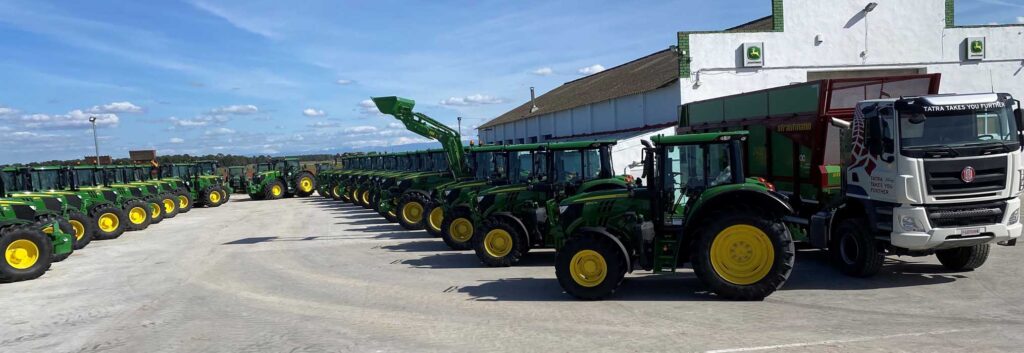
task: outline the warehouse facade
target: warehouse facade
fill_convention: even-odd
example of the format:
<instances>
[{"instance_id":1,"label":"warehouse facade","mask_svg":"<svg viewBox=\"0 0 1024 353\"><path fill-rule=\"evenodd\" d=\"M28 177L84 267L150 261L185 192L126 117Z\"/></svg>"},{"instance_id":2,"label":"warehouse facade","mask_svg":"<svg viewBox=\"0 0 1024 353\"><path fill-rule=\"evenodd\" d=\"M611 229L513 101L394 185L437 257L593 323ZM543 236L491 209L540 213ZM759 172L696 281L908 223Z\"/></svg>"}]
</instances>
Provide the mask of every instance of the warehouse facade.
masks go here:
<instances>
[{"instance_id":1,"label":"warehouse facade","mask_svg":"<svg viewBox=\"0 0 1024 353\"><path fill-rule=\"evenodd\" d=\"M478 127L478 138L485 143L505 144L602 137L649 133L676 124L680 104L769 88L823 79L940 73L940 93L1008 92L1018 98L1024 96L1024 25L974 26L955 26L953 0L771 0L772 15L723 31L696 31L678 32L675 46L596 74L569 82Z\"/></svg>"}]
</instances>

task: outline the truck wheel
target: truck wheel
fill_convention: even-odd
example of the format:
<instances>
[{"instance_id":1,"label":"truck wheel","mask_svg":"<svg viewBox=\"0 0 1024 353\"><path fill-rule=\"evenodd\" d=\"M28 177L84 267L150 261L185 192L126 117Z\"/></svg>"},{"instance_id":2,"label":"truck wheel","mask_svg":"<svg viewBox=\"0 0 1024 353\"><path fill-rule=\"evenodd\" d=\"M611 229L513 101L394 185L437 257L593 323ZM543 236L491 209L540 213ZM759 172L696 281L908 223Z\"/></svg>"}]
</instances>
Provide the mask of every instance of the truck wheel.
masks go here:
<instances>
[{"instance_id":1,"label":"truck wheel","mask_svg":"<svg viewBox=\"0 0 1024 353\"><path fill-rule=\"evenodd\" d=\"M54 221L56 221L61 232L72 236L71 241L74 242L74 230L70 222L63 218L58 216L45 216L36 223L36 227L42 230L51 240L52 245L54 229L52 225ZM74 251L74 244L72 244L71 250L65 253L59 254L52 252L50 254L51 262L55 263L63 261L69 257Z\"/></svg>"},{"instance_id":2,"label":"truck wheel","mask_svg":"<svg viewBox=\"0 0 1024 353\"><path fill-rule=\"evenodd\" d=\"M698 278L718 295L728 299L739 300L761 300L780 288L786 281L792 272L795 256L795 247L788 229L781 221L766 219L764 215L745 213L722 213L707 226L696 230L697 238L691 249L692 267Z\"/></svg>"},{"instance_id":3,"label":"truck wheel","mask_svg":"<svg viewBox=\"0 0 1024 353\"><path fill-rule=\"evenodd\" d=\"M127 224L127 217L121 209L109 205L105 205L95 209L92 218L96 221L97 229L95 239L105 240L118 238L125 232ZM162 208L162 203L158 204Z\"/></svg>"},{"instance_id":4,"label":"truck wheel","mask_svg":"<svg viewBox=\"0 0 1024 353\"><path fill-rule=\"evenodd\" d=\"M296 196L301 197L307 197L311 195L316 189L316 183L315 179L311 173L306 172L302 172L297 176L296 181L295 190L296 188Z\"/></svg>"},{"instance_id":5,"label":"truck wheel","mask_svg":"<svg viewBox=\"0 0 1024 353\"><path fill-rule=\"evenodd\" d=\"M402 196L398 204L398 220L400 225L404 228L410 230L419 230L424 228L424 221L426 213L426 208L427 202L421 194L413 192Z\"/></svg>"},{"instance_id":6,"label":"truck wheel","mask_svg":"<svg viewBox=\"0 0 1024 353\"><path fill-rule=\"evenodd\" d=\"M152 224L153 220L151 212L147 208L147 203L140 201L132 201L127 203L124 208L129 222L127 226L127 231L140 231L145 229Z\"/></svg>"},{"instance_id":7,"label":"truck wheel","mask_svg":"<svg viewBox=\"0 0 1024 353\"><path fill-rule=\"evenodd\" d=\"M156 224L160 223L164 219L162 206L154 199L149 202L148 204L151 221L151 224Z\"/></svg>"},{"instance_id":8,"label":"truck wheel","mask_svg":"<svg viewBox=\"0 0 1024 353\"><path fill-rule=\"evenodd\" d=\"M442 206L432 202L427 204L426 220L424 225L427 232L434 237L441 237L442 235L441 229L444 219L444 212Z\"/></svg>"},{"instance_id":9,"label":"truck wheel","mask_svg":"<svg viewBox=\"0 0 1024 353\"><path fill-rule=\"evenodd\" d=\"M13 282L34 279L39 277L49 269L51 264L52 242L46 235L39 230L26 226L14 226L0 229L0 249L3 253L3 261L0 261L0 282Z\"/></svg>"},{"instance_id":10,"label":"truck wheel","mask_svg":"<svg viewBox=\"0 0 1024 353\"><path fill-rule=\"evenodd\" d=\"M68 221L72 226L75 239L74 249L77 250L84 248L92 241L95 233L94 222L82 213L77 211L70 211L68 214Z\"/></svg>"},{"instance_id":11,"label":"truck wheel","mask_svg":"<svg viewBox=\"0 0 1024 353\"><path fill-rule=\"evenodd\" d=\"M841 221L837 228L829 248L832 258L842 273L855 277L869 277L878 273L884 261L884 254L881 250L880 246L871 231L867 228L868 220L861 218L852 218Z\"/></svg>"},{"instance_id":12,"label":"truck wheel","mask_svg":"<svg viewBox=\"0 0 1024 353\"><path fill-rule=\"evenodd\" d=\"M443 241L453 250L468 250L473 247L472 240L474 232L474 225L470 213L465 209L454 209L449 216L443 219L441 235Z\"/></svg>"},{"instance_id":13,"label":"truck wheel","mask_svg":"<svg viewBox=\"0 0 1024 353\"><path fill-rule=\"evenodd\" d=\"M990 251L990 244L981 244L972 246L941 250L936 251L936 256L942 265L950 270L957 271L970 271L980 267L986 262Z\"/></svg>"},{"instance_id":14,"label":"truck wheel","mask_svg":"<svg viewBox=\"0 0 1024 353\"><path fill-rule=\"evenodd\" d=\"M285 191L283 184L279 181L272 181L265 186L263 193L267 200L275 200L280 199L284 197Z\"/></svg>"},{"instance_id":15,"label":"truck wheel","mask_svg":"<svg viewBox=\"0 0 1024 353\"><path fill-rule=\"evenodd\" d=\"M555 265L556 269L556 276L562 288L569 294L577 298L587 300L598 300L613 294L624 278L626 271L627 260L616 244L602 236L584 236L569 240L562 249L558 252Z\"/></svg>"},{"instance_id":16,"label":"truck wheel","mask_svg":"<svg viewBox=\"0 0 1024 353\"><path fill-rule=\"evenodd\" d=\"M163 208L164 217L165 219L174 218L178 213L178 202L177 197L169 194L168 194L161 197L161 204Z\"/></svg>"},{"instance_id":17,"label":"truck wheel","mask_svg":"<svg viewBox=\"0 0 1024 353\"><path fill-rule=\"evenodd\" d=\"M477 231L472 240L474 249L476 254L481 261L488 266L493 267L507 267L518 263L524 252L525 244L523 237L515 227L503 221L499 220L487 219Z\"/></svg>"},{"instance_id":18,"label":"truck wheel","mask_svg":"<svg viewBox=\"0 0 1024 353\"><path fill-rule=\"evenodd\" d=\"M182 191L176 194L178 205L179 213L187 213L192 209L194 200L192 198L190 192L186 191Z\"/></svg>"}]
</instances>

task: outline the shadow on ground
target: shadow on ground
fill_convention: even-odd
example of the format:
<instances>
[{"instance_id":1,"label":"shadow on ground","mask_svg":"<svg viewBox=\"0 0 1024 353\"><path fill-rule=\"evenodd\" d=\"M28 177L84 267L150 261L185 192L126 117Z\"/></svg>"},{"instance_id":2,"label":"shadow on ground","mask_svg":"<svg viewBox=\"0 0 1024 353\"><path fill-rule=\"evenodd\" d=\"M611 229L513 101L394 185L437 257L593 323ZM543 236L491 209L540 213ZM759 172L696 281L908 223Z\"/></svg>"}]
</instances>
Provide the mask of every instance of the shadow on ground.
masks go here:
<instances>
[{"instance_id":1,"label":"shadow on ground","mask_svg":"<svg viewBox=\"0 0 1024 353\"><path fill-rule=\"evenodd\" d=\"M449 249L445 246L443 251L448 251L444 253L430 255L415 259L411 259L402 261L403 264L418 268L443 269L474 268L481 268L487 266L482 264L474 252L470 251L454 252ZM556 254L553 252L531 252L526 255L515 267L553 266Z\"/></svg>"}]
</instances>

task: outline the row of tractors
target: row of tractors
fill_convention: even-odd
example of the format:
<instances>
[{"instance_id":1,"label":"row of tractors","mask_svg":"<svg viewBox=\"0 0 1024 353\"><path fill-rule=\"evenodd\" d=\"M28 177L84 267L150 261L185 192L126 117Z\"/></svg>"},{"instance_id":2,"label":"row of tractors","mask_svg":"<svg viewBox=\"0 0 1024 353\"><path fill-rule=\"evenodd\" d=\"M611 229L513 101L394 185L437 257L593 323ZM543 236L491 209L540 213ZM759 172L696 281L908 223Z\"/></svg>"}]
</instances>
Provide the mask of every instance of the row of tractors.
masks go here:
<instances>
[{"instance_id":1,"label":"row of tractors","mask_svg":"<svg viewBox=\"0 0 1024 353\"><path fill-rule=\"evenodd\" d=\"M556 249L555 274L564 292L581 299L601 299L614 293L628 273L635 271L673 272L688 265L707 288L722 298L759 301L783 286L794 268L797 247L826 250L840 272L857 278L878 274L885 256L935 256L948 271L970 271L985 263L991 244L1014 246L1021 233L1019 199L1024 186L1020 103L1007 94L943 95L905 88L908 77L837 83L829 80L750 93L699 106L687 106L676 135L658 135L642 141L641 175L617 174L611 161L616 140L464 146L458 132L413 109L415 101L397 97L372 98L380 111L401 121L410 131L441 143L442 149L399 153L367 154L343 158L338 166L320 167L316 182L319 195L377 211L381 217L410 230L424 229L454 250L473 250L483 265L497 267L515 266L534 248ZM886 182L887 172L911 161L894 158L896 146L916 141L909 138L895 142L897 134L936 134L935 140L949 139L952 123L963 142L946 142L924 168L931 176ZM880 99L867 96L830 101L835 95L818 95L855 84L867 86L885 84L894 81L889 89L907 97ZM763 106L749 106L750 118L714 117L712 108L752 101L748 96L763 98ZM891 117L898 111L915 130L898 131ZM921 159L925 154L911 147L901 154ZM922 205L921 195L942 195ZM862 156L872 163L856 163Z\"/></svg>"},{"instance_id":2,"label":"row of tractors","mask_svg":"<svg viewBox=\"0 0 1024 353\"><path fill-rule=\"evenodd\" d=\"M10 282L34 279L44 274L54 262L64 261L75 252L85 248L94 240L106 240L118 238L128 231L140 231L198 207L217 207L227 202L232 192L217 173L217 162L201 161L196 163L184 163L157 165L113 165L12 167L4 168L0 177L0 248L3 252L3 259L0 263L0 282Z\"/></svg>"}]
</instances>

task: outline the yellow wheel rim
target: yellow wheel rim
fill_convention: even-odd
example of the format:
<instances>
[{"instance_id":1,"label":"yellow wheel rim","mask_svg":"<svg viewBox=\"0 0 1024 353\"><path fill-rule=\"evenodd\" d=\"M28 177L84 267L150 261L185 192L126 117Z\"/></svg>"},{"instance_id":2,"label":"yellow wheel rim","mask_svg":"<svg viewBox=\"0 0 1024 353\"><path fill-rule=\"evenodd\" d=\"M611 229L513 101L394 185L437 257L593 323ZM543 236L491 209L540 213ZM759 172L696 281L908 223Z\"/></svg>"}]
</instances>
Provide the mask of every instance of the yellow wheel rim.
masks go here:
<instances>
[{"instance_id":1,"label":"yellow wheel rim","mask_svg":"<svg viewBox=\"0 0 1024 353\"><path fill-rule=\"evenodd\" d=\"M586 287L594 287L600 285L606 278L608 271L608 266L603 256L596 251L587 249L577 252L572 258L569 265L569 271L574 281L581 286Z\"/></svg>"},{"instance_id":2,"label":"yellow wheel rim","mask_svg":"<svg viewBox=\"0 0 1024 353\"><path fill-rule=\"evenodd\" d=\"M183 209L188 207L189 206L189 202L188 197L180 195L179 194L178 200L179 198L179 208L181 208Z\"/></svg>"},{"instance_id":3,"label":"yellow wheel rim","mask_svg":"<svg viewBox=\"0 0 1024 353\"><path fill-rule=\"evenodd\" d=\"M300 188L303 192L311 192L313 189L313 183L311 179L307 177L301 179L299 184Z\"/></svg>"},{"instance_id":4,"label":"yellow wheel rim","mask_svg":"<svg viewBox=\"0 0 1024 353\"><path fill-rule=\"evenodd\" d=\"M161 209L159 205L155 204L151 204L151 217L154 219L158 218L161 214Z\"/></svg>"},{"instance_id":5,"label":"yellow wheel rim","mask_svg":"<svg viewBox=\"0 0 1024 353\"><path fill-rule=\"evenodd\" d=\"M120 221L116 215L112 213L106 213L101 215L98 219L97 223L100 230L106 233L110 233L115 231L118 229Z\"/></svg>"},{"instance_id":6,"label":"yellow wheel rim","mask_svg":"<svg viewBox=\"0 0 1024 353\"><path fill-rule=\"evenodd\" d=\"M79 221L75 220L70 220L69 222L71 225L73 229L76 240L80 240L84 237L85 233L85 228L84 224Z\"/></svg>"},{"instance_id":7,"label":"yellow wheel rim","mask_svg":"<svg viewBox=\"0 0 1024 353\"><path fill-rule=\"evenodd\" d=\"M434 207L430 212L428 216L428 224L432 230L437 231L441 231L441 225L443 221L444 215L443 209L440 207Z\"/></svg>"},{"instance_id":8,"label":"yellow wheel rim","mask_svg":"<svg viewBox=\"0 0 1024 353\"><path fill-rule=\"evenodd\" d=\"M332 194L331 196L335 198L339 198L340 196L340 187L338 186L336 186L332 189L331 194Z\"/></svg>"},{"instance_id":9,"label":"yellow wheel rim","mask_svg":"<svg viewBox=\"0 0 1024 353\"><path fill-rule=\"evenodd\" d=\"M167 213L171 213L175 208L175 202L171 199L165 199L161 202L163 203L164 211Z\"/></svg>"},{"instance_id":10,"label":"yellow wheel rim","mask_svg":"<svg viewBox=\"0 0 1024 353\"><path fill-rule=\"evenodd\" d=\"M131 223L135 225L144 224L146 217L146 210L141 207L133 207L129 212L128 216Z\"/></svg>"},{"instance_id":11,"label":"yellow wheel rim","mask_svg":"<svg viewBox=\"0 0 1024 353\"><path fill-rule=\"evenodd\" d=\"M748 285L756 283L765 277L771 270L774 260L774 248L771 241L765 232L754 226L741 224L728 227L716 235L710 249L710 261L715 272L724 280L737 285Z\"/></svg>"},{"instance_id":12,"label":"yellow wheel rim","mask_svg":"<svg viewBox=\"0 0 1024 353\"><path fill-rule=\"evenodd\" d=\"M370 203L369 198L370 200L370 192L368 191L364 191L362 194L362 201L365 205L369 205Z\"/></svg>"},{"instance_id":13,"label":"yellow wheel rim","mask_svg":"<svg viewBox=\"0 0 1024 353\"><path fill-rule=\"evenodd\" d=\"M464 243L468 242L471 240L474 230L473 223L469 219L463 218L457 218L450 223L449 230L449 234L452 239L457 242Z\"/></svg>"},{"instance_id":14,"label":"yellow wheel rim","mask_svg":"<svg viewBox=\"0 0 1024 353\"><path fill-rule=\"evenodd\" d=\"M402 215L404 219L407 223L416 224L422 222L424 209L423 205L418 202L408 202L402 209Z\"/></svg>"},{"instance_id":15,"label":"yellow wheel rim","mask_svg":"<svg viewBox=\"0 0 1024 353\"><path fill-rule=\"evenodd\" d=\"M272 188L271 192L273 196L281 196L282 194L282 187L278 185L274 185ZM219 199L219 194L218 197Z\"/></svg>"},{"instance_id":16,"label":"yellow wheel rim","mask_svg":"<svg viewBox=\"0 0 1024 353\"><path fill-rule=\"evenodd\" d=\"M38 262L40 254L39 248L34 242L23 239L17 239L7 246L5 253L5 259L8 265L16 269L22 270L30 268Z\"/></svg>"},{"instance_id":17,"label":"yellow wheel rim","mask_svg":"<svg viewBox=\"0 0 1024 353\"><path fill-rule=\"evenodd\" d=\"M511 234L503 229L493 229L486 234L483 242L486 252L491 256L497 258L506 256L512 251L513 242Z\"/></svg>"},{"instance_id":18,"label":"yellow wheel rim","mask_svg":"<svg viewBox=\"0 0 1024 353\"><path fill-rule=\"evenodd\" d=\"M219 192L215 191L210 193L208 197L211 204L216 204L220 203L221 199L221 196ZM275 195L277 195L276 192Z\"/></svg>"}]
</instances>

